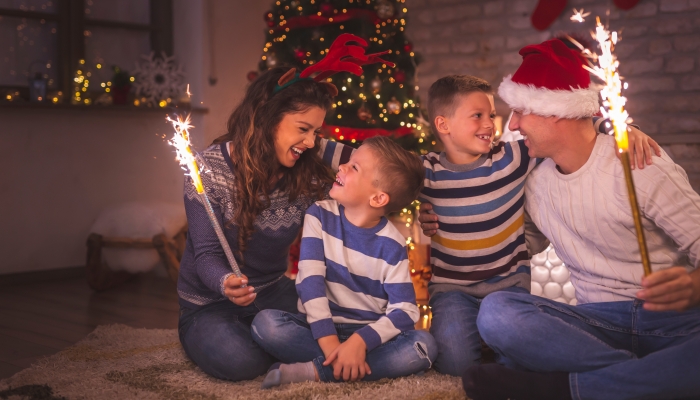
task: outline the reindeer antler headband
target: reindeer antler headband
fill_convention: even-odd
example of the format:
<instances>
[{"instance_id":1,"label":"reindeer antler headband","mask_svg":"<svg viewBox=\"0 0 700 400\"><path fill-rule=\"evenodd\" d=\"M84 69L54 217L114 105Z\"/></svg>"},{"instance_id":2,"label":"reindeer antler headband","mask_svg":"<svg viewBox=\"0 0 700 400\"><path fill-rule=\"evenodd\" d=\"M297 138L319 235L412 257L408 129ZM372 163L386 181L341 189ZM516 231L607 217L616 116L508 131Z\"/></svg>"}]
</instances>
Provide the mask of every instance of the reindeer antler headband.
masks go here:
<instances>
[{"instance_id":1,"label":"reindeer antler headband","mask_svg":"<svg viewBox=\"0 0 700 400\"><path fill-rule=\"evenodd\" d=\"M367 64L382 63L394 68L395 64L379 57L389 52L387 51L370 54L365 54L365 48L368 45L366 41L359 37L348 33L344 33L337 37L330 47L325 57L317 63L305 69L298 75L295 68L291 69L278 80L278 84L274 90L273 94L301 80L313 80L326 86L332 96L336 96L338 93L336 86L331 83L325 81L325 79L334 74L340 72L349 72L359 76L363 73L362 66ZM317 74L312 78L310 75ZM348 44L354 42L358 44Z\"/></svg>"}]
</instances>

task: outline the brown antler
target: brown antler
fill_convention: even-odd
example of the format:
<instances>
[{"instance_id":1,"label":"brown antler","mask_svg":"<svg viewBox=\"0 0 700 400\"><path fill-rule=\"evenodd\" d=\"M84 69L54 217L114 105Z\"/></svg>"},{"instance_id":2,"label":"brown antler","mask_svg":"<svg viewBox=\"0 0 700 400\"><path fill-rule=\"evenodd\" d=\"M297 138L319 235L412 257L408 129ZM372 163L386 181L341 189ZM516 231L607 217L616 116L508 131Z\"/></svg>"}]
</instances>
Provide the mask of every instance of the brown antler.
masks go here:
<instances>
[{"instance_id":1,"label":"brown antler","mask_svg":"<svg viewBox=\"0 0 700 400\"><path fill-rule=\"evenodd\" d=\"M296 70L295 68L292 68L279 78L278 82L278 86L283 86L291 81L295 78Z\"/></svg>"}]
</instances>

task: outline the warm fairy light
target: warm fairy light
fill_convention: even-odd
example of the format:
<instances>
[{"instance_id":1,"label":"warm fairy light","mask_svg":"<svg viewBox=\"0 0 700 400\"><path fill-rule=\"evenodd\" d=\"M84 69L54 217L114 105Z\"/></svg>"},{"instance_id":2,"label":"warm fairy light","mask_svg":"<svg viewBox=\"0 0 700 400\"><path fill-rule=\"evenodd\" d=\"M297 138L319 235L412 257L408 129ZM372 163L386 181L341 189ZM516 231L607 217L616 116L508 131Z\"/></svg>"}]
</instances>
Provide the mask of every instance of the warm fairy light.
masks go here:
<instances>
[{"instance_id":1,"label":"warm fairy light","mask_svg":"<svg viewBox=\"0 0 700 400\"><path fill-rule=\"evenodd\" d=\"M610 33L601 23L598 17L596 19L597 24L596 31L594 36L599 45L602 53L592 57L597 60L598 64L591 67L583 66L606 83L601 90L601 96L603 100L603 106L600 108L604 118L609 119L612 123L616 141L620 152L628 150L627 124L629 116L624 107L627 99L621 95L622 86L621 79L617 70L619 66L619 62L612 53L616 44L618 39L617 32ZM590 50L584 49L584 54L590 54Z\"/></svg>"},{"instance_id":2,"label":"warm fairy light","mask_svg":"<svg viewBox=\"0 0 700 400\"><path fill-rule=\"evenodd\" d=\"M571 21L580 22L584 22L586 17L590 15L590 12L585 12L584 14L584 9L578 10L575 7L573 10L573 14L570 18Z\"/></svg>"},{"instance_id":3,"label":"warm fairy light","mask_svg":"<svg viewBox=\"0 0 700 400\"><path fill-rule=\"evenodd\" d=\"M191 144L189 131L192 127L189 114L184 120L179 115L176 121L166 116L167 121L172 123L175 133L173 138L167 142L174 147L176 151L176 158L179 162L186 175L191 177L196 190L200 194L204 192L200 174L200 169L198 165L194 154L191 148Z\"/></svg>"}]
</instances>

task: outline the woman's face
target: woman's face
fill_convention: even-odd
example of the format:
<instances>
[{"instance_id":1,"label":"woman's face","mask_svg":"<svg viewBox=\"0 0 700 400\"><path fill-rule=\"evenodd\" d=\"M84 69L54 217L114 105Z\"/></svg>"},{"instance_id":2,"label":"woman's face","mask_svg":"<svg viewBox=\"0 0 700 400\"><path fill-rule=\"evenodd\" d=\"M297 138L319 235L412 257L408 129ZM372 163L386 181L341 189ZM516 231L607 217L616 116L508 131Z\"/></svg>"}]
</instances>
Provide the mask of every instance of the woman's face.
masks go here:
<instances>
[{"instance_id":1,"label":"woman's face","mask_svg":"<svg viewBox=\"0 0 700 400\"><path fill-rule=\"evenodd\" d=\"M303 152L313 148L315 143L315 139L321 128L326 114L325 110L317 106L313 106L307 110L302 112L286 114L278 125L274 141L275 149L277 158L280 165L290 168L293 167Z\"/></svg>"}]
</instances>

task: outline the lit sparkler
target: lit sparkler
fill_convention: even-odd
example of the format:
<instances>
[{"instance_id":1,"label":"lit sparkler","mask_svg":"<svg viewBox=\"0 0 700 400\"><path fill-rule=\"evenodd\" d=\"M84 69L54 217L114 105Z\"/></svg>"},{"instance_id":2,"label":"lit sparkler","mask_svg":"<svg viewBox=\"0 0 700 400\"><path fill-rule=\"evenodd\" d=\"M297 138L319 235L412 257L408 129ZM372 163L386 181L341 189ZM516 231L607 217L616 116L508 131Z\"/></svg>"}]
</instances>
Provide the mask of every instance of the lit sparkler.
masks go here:
<instances>
[{"instance_id":1,"label":"lit sparkler","mask_svg":"<svg viewBox=\"0 0 700 400\"><path fill-rule=\"evenodd\" d=\"M194 186L204 206L221 245L234 274L238 277L243 276L221 228L205 190L200 174L201 169L197 161L196 155L193 151L191 145L189 130L191 127L189 114L184 120L179 115L176 121L166 116L167 121L172 123L175 133L173 137L168 143L174 147L176 151L176 158L180 163L181 167L192 180Z\"/></svg>"},{"instance_id":2,"label":"lit sparkler","mask_svg":"<svg viewBox=\"0 0 700 400\"><path fill-rule=\"evenodd\" d=\"M584 12L584 9L578 10L575 7L573 10L573 14L570 18L571 21L580 22L584 22L586 17L590 15L590 12Z\"/></svg>"},{"instance_id":3,"label":"lit sparkler","mask_svg":"<svg viewBox=\"0 0 700 400\"><path fill-rule=\"evenodd\" d=\"M631 171L627 130L627 123L631 121L624 107L627 99L620 94L623 87L627 89L627 84L622 84L618 71L619 62L613 54L614 48L618 40L617 32L610 33L601 23L599 18L596 18L596 30L594 37L598 43L602 54L594 55L584 48L584 52L599 63L591 67L584 65L583 67L599 77L605 84L601 90L601 96L603 100L602 113L612 124L616 142L620 153L634 221L645 275L652 273L638 204Z\"/></svg>"}]
</instances>

